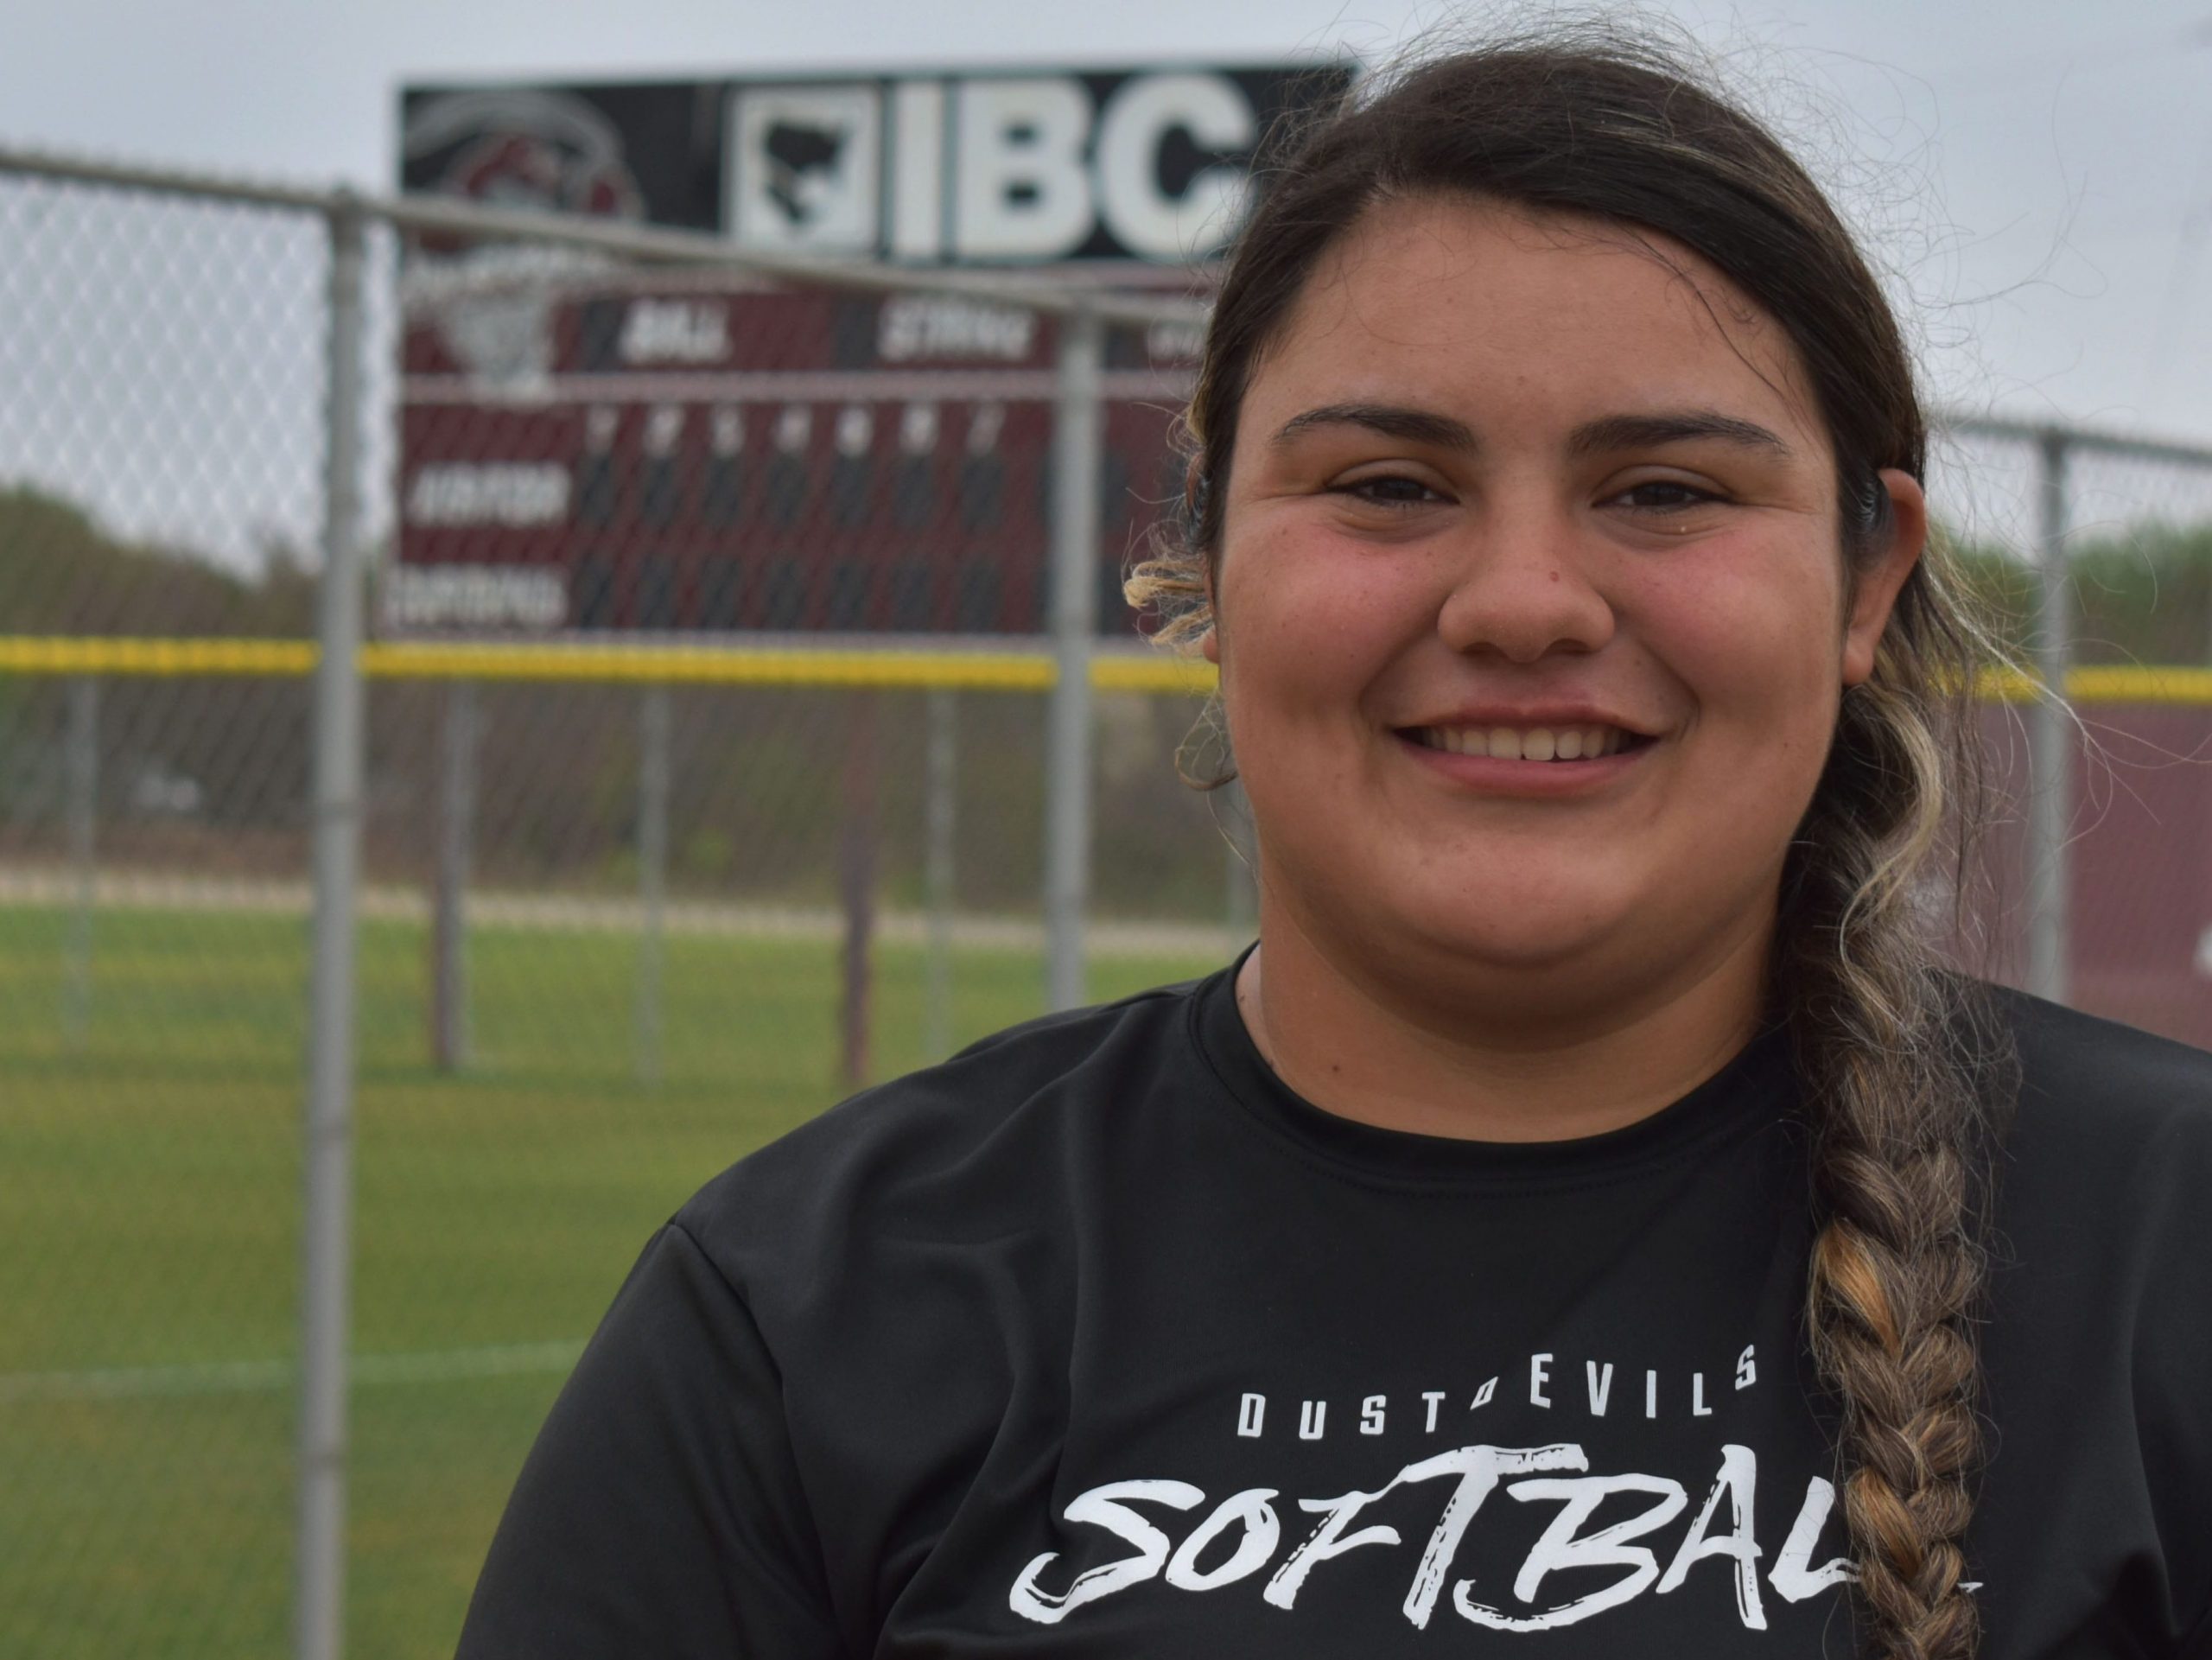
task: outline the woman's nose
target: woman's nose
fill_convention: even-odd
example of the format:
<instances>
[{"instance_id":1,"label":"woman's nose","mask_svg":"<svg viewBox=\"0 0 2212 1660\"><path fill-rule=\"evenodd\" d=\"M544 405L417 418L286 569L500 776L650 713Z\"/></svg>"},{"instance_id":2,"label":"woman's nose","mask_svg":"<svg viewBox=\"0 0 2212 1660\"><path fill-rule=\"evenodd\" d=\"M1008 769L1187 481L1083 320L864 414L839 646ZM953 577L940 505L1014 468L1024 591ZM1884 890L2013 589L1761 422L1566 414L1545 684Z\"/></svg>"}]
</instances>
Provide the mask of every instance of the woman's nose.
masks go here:
<instances>
[{"instance_id":1,"label":"woman's nose","mask_svg":"<svg viewBox=\"0 0 2212 1660\"><path fill-rule=\"evenodd\" d=\"M1438 615L1439 633L1454 652L1496 654L1515 663L1532 663L1554 652L1592 653L1611 640L1616 626L1615 611L1599 584L1570 518L1553 511L1494 514L1470 526L1462 545L1453 550L1457 563Z\"/></svg>"}]
</instances>

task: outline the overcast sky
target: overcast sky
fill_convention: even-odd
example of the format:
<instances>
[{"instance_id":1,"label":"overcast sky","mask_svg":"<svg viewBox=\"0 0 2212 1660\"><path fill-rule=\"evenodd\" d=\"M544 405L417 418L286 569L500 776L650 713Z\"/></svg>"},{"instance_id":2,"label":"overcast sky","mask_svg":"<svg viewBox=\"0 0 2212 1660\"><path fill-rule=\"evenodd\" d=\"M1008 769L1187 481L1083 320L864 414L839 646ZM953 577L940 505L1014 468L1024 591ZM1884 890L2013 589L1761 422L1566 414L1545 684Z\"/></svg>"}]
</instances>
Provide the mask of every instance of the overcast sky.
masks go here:
<instances>
[{"instance_id":1,"label":"overcast sky","mask_svg":"<svg viewBox=\"0 0 2212 1660\"><path fill-rule=\"evenodd\" d=\"M2212 442L2212 0L1804 0L1725 6L1674 0L1668 9L1766 88L1822 176L1838 182L1914 310L1934 391L1951 403ZM1067 63L1263 62L1313 52L1381 57L1418 29L1528 15L1525 7L1464 8L1392 0L76 0L12 8L0 62L0 143L284 179L387 187L393 173L396 89L409 79L680 77L790 69Z\"/></svg>"}]
</instances>

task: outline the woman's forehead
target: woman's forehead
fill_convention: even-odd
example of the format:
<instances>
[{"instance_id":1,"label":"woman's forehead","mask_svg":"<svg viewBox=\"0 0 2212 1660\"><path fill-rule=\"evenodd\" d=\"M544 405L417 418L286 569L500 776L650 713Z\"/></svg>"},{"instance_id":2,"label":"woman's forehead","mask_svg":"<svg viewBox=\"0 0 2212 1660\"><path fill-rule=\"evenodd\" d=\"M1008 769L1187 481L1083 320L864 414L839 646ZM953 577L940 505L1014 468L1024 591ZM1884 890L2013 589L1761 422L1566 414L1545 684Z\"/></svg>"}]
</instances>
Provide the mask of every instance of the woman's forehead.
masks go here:
<instances>
[{"instance_id":1,"label":"woman's forehead","mask_svg":"<svg viewBox=\"0 0 2212 1660\"><path fill-rule=\"evenodd\" d=\"M1247 402L1299 401L1325 387L1397 392L1478 416L1484 406L1510 401L1518 420L1553 409L1580 422L1594 405L1728 402L1821 436L1806 378L1787 332L1719 269L1688 248L1653 231L1588 216L1541 212L1479 198L1424 196L1387 200L1372 207L1324 252L1255 368Z\"/></svg>"}]
</instances>

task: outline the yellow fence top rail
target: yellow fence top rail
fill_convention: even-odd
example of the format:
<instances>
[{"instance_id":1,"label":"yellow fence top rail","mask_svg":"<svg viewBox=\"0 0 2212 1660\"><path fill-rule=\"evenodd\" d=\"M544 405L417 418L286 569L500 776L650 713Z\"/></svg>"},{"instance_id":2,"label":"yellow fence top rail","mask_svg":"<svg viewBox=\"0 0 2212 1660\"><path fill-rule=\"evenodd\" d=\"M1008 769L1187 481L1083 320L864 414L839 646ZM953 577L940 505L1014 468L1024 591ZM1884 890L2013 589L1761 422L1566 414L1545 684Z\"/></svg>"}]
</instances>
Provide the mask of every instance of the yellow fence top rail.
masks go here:
<instances>
[{"instance_id":1,"label":"yellow fence top rail","mask_svg":"<svg viewBox=\"0 0 2212 1660\"><path fill-rule=\"evenodd\" d=\"M372 643L361 648L362 671L372 678L918 690L931 689L1033 692L1048 690L1057 678L1053 658L1041 650L911 647L826 648L741 644L726 646L420 641ZM249 639L162 639L0 635L0 675L264 677L307 676L319 655L313 641ZM2212 706L2212 666L2078 666L2068 675L2067 694L2074 703ZM1214 689L1215 670L1203 660L1159 654L1102 652L1091 660L1091 682L1100 690L1201 696ZM2021 702L2034 696L2034 682L2008 672L1986 677L1980 692L1993 701Z\"/></svg>"},{"instance_id":2,"label":"yellow fence top rail","mask_svg":"<svg viewBox=\"0 0 2212 1660\"><path fill-rule=\"evenodd\" d=\"M1046 652L889 646L876 648L496 643L372 642L360 651L361 670L372 678L818 687L1041 691L1056 680L1055 660ZM312 673L319 653L315 642L296 640L0 636L0 673L50 676L219 677L297 677ZM1091 664L1091 682L1101 690L1202 695L1215 684L1211 665L1165 655L1101 654Z\"/></svg>"},{"instance_id":3,"label":"yellow fence top rail","mask_svg":"<svg viewBox=\"0 0 2212 1660\"><path fill-rule=\"evenodd\" d=\"M0 671L29 675L118 675L172 677L203 675L257 677L305 675L312 671L318 652L314 642L249 639L73 638L0 635Z\"/></svg>"}]
</instances>

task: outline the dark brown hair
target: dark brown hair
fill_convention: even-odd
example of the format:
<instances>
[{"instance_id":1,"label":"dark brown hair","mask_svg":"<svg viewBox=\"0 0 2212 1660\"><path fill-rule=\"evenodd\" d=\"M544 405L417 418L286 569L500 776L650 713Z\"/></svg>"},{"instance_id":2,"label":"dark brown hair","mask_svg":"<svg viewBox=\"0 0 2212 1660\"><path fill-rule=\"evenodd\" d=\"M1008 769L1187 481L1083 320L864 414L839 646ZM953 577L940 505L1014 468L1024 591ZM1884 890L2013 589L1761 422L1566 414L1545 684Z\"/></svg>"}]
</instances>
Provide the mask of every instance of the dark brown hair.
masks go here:
<instances>
[{"instance_id":1,"label":"dark brown hair","mask_svg":"<svg viewBox=\"0 0 2212 1660\"><path fill-rule=\"evenodd\" d=\"M1978 1218L1984 1199L1986 1095L2003 1073L2001 1045L1967 984L1942 969L1924 925L1921 879L1945 847L1961 857L1980 805L1967 699L1990 648L1934 546L1904 582L1866 684L1846 690L1828 761L1788 857L1770 987L1775 1014L1789 1025L1807 1097L1817 1219L1806 1308L1811 1349L1839 1409L1838 1459L1867 1650L1882 1657L1965 1660L1979 1639L1961 1552L1980 1448L1974 1315L1984 1278ZM1160 638L1188 644L1212 628L1210 577L1221 548L1229 462L1245 388L1323 255L1363 216L1402 198L1459 194L1659 233L1708 261L1780 322L1800 359L1836 458L1840 552L1851 574L1885 544L1891 503L1880 470L1923 474L1927 434L1910 358L1893 313L1850 233L1807 172L1759 123L1669 50L1611 26L1582 25L1431 58L1357 88L1279 153L1225 269L1186 423L1193 452L1185 512L1128 582L1129 599L1160 618Z\"/></svg>"}]
</instances>

